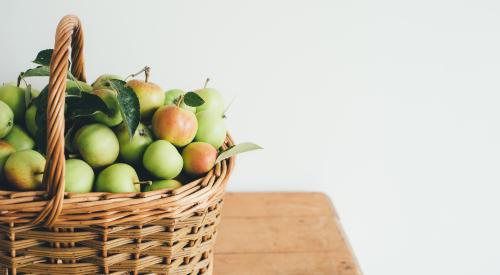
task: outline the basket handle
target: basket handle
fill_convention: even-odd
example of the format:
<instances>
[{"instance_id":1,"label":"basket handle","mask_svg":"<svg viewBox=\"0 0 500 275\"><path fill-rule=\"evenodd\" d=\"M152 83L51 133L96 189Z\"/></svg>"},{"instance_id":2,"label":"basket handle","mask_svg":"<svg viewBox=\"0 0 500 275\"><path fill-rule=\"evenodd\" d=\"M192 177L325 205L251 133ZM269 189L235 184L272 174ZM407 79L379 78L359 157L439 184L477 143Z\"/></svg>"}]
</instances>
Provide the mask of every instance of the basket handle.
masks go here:
<instances>
[{"instance_id":1,"label":"basket handle","mask_svg":"<svg viewBox=\"0 0 500 275\"><path fill-rule=\"evenodd\" d=\"M79 18L73 15L66 15L60 21L56 31L55 44L51 60L47 112L47 138L46 163L43 180L50 200L40 214L33 222L33 224L38 224L44 221L46 226L52 226L62 210L64 197L65 172L64 137L64 129L65 125L64 114L65 94L68 71L70 50L71 52L71 70L73 75L81 81L86 82L84 67L83 49L84 41L83 32Z\"/></svg>"}]
</instances>

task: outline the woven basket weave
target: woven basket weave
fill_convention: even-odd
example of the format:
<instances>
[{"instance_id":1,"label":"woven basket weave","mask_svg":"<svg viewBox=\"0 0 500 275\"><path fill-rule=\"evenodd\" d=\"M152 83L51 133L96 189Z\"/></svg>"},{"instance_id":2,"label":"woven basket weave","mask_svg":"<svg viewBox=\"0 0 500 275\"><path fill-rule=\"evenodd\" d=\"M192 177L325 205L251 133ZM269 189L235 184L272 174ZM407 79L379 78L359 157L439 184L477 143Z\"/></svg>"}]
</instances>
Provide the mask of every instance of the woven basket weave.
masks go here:
<instances>
[{"instance_id":1,"label":"woven basket weave","mask_svg":"<svg viewBox=\"0 0 500 275\"><path fill-rule=\"evenodd\" d=\"M45 191L20 192L12 191L0 191L0 274L207 274L211 274L213 260L213 249L225 187L234 165L234 157L220 162L205 177L192 181L177 189L123 194L99 193L76 194L64 193L65 158L64 151L64 103L67 73L71 54L71 70L74 76L86 82L83 54L83 33L80 21L77 17L69 15L63 18L57 27L54 50L51 61L47 118L47 162L44 175ZM223 149L234 144L228 134Z\"/></svg>"}]
</instances>

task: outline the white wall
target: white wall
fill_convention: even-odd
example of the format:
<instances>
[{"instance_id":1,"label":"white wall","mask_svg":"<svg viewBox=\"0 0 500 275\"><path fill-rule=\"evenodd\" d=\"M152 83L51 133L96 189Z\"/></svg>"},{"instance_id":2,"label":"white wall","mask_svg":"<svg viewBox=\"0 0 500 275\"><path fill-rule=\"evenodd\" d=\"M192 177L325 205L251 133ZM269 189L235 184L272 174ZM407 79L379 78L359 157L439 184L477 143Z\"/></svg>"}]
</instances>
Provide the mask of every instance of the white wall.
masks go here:
<instances>
[{"instance_id":1,"label":"white wall","mask_svg":"<svg viewBox=\"0 0 500 275\"><path fill-rule=\"evenodd\" d=\"M499 220L500 146L500 2L487 0L358 1L226 1L1 1L0 6L0 82L13 81L18 73L26 68L38 50L52 47L55 25L64 14L73 13L82 17L86 33L86 51L88 76L93 79L102 73L130 74L147 64L153 68L152 79L166 88L199 88L207 75L213 79L212 85L224 92L227 101L236 98L228 119L232 133L238 141L254 141L264 146L264 151L241 156L230 189L236 191L293 190L315 190L325 192L332 197L365 273L382 275L461 274L499 274L500 224Z\"/></svg>"}]
</instances>

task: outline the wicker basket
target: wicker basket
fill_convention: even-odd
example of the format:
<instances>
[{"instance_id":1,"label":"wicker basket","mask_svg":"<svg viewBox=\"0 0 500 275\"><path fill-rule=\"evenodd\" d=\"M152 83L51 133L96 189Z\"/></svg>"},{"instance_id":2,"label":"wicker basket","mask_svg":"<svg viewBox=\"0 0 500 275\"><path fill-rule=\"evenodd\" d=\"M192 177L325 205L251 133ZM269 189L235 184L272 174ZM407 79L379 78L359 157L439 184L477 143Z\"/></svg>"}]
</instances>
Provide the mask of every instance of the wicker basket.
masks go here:
<instances>
[{"instance_id":1,"label":"wicker basket","mask_svg":"<svg viewBox=\"0 0 500 275\"><path fill-rule=\"evenodd\" d=\"M213 262L213 249L225 187L234 165L234 157L219 163L204 177L191 182L175 190L161 190L148 192L119 194L101 193L74 194L64 193L65 158L64 151L64 98L69 58L71 53L71 72L82 81L86 81L83 57L83 33L79 18L69 15L62 19L57 28L54 50L51 61L47 118L47 163L43 177L48 190L30 192L0 191L0 274L201 274L211 274ZM228 134L223 149L234 143Z\"/></svg>"}]
</instances>

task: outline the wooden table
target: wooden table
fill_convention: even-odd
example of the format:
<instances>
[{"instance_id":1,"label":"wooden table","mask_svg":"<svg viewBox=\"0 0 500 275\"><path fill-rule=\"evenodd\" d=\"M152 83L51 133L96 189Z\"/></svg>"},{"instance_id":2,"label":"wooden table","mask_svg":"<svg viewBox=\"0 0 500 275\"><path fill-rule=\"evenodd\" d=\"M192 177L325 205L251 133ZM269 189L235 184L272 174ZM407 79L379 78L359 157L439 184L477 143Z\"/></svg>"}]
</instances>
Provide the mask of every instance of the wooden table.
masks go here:
<instances>
[{"instance_id":1,"label":"wooden table","mask_svg":"<svg viewBox=\"0 0 500 275\"><path fill-rule=\"evenodd\" d=\"M214 275L300 275L305 274L324 275L357 275L361 273L332 204L328 197L321 193L297 192L293 193L226 193L215 252Z\"/></svg>"}]
</instances>

